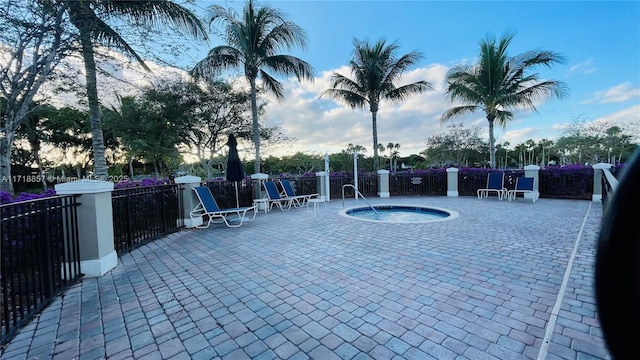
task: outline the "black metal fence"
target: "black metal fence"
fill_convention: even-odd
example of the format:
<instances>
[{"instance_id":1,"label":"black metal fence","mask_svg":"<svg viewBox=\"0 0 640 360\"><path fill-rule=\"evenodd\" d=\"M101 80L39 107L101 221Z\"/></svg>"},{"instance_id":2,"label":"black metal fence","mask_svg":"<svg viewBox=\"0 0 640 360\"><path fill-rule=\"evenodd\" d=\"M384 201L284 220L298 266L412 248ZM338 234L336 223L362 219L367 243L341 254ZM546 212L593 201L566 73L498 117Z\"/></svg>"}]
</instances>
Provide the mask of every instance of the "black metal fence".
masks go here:
<instances>
[{"instance_id":1,"label":"black metal fence","mask_svg":"<svg viewBox=\"0 0 640 360\"><path fill-rule=\"evenodd\" d=\"M167 234L175 232L184 227L183 187L177 184L119 189L112 191L113 220L115 249L119 256L137 247L159 238Z\"/></svg>"},{"instance_id":2,"label":"black metal fence","mask_svg":"<svg viewBox=\"0 0 640 360\"><path fill-rule=\"evenodd\" d=\"M220 208L230 208L241 207L251 206L253 201L253 192L251 180L250 178L246 178L241 181L236 182L232 182L224 180L215 180L207 181L205 184L210 190ZM190 193L189 196L193 196Z\"/></svg>"},{"instance_id":3,"label":"black metal fence","mask_svg":"<svg viewBox=\"0 0 640 360\"><path fill-rule=\"evenodd\" d=\"M594 184L594 171L592 167L569 168L556 168L550 167L545 169L541 169L539 173L539 187L540 197L552 198L590 200L592 199Z\"/></svg>"},{"instance_id":4,"label":"black metal fence","mask_svg":"<svg viewBox=\"0 0 640 360\"><path fill-rule=\"evenodd\" d=\"M379 177L377 174L369 173L358 174L358 191L366 197L375 197L378 193L378 187ZM331 199L342 199L342 187L347 184L355 185L353 174L340 174L330 176L330 195ZM344 194L346 198L352 198L356 196L353 188L349 187L345 189Z\"/></svg>"},{"instance_id":5,"label":"black metal fence","mask_svg":"<svg viewBox=\"0 0 640 360\"><path fill-rule=\"evenodd\" d=\"M538 186L541 197L551 198L578 199L590 200L593 193L593 168L589 167L548 167L539 171L539 182ZM423 170L391 173L389 177L389 191L391 196L414 196L447 195L447 174L445 169L433 169L431 170ZM525 175L524 169L504 170L469 168L463 168L458 170L458 190L459 196L476 196L478 188L485 188L487 184L487 174L498 171L505 173L505 189L514 190L517 177L521 177ZM367 197L377 196L379 176L376 174L358 174L358 190ZM330 195L332 199L338 199L342 197L342 185L354 183L353 174L334 174L330 175ZM295 183L300 194L311 193L317 193L317 178L307 176L299 177L290 176L285 177ZM345 188L345 197L354 197L353 188ZM250 197L246 199L250 204Z\"/></svg>"},{"instance_id":6,"label":"black metal fence","mask_svg":"<svg viewBox=\"0 0 640 360\"><path fill-rule=\"evenodd\" d=\"M78 229L76 196L68 195L0 205L1 248L0 271L1 344L5 344L14 337L18 330L51 302L61 292L79 280L82 275L80 265Z\"/></svg>"},{"instance_id":7,"label":"black metal fence","mask_svg":"<svg viewBox=\"0 0 640 360\"><path fill-rule=\"evenodd\" d=\"M487 178L489 173L498 171L494 169L478 169L470 168L468 169L460 169L458 173L458 191L460 196L477 196L477 189L486 188L487 186ZM513 190L515 187L516 178L519 177L524 176L524 170L498 170L505 174L504 185L508 190Z\"/></svg>"},{"instance_id":8,"label":"black metal fence","mask_svg":"<svg viewBox=\"0 0 640 360\"><path fill-rule=\"evenodd\" d=\"M405 196L428 195L447 195L447 173L443 170L437 171L423 172L391 173L389 180L389 191L391 196Z\"/></svg>"},{"instance_id":9,"label":"black metal fence","mask_svg":"<svg viewBox=\"0 0 640 360\"><path fill-rule=\"evenodd\" d=\"M317 176L301 176L297 177L291 176L281 176L280 179L285 179L289 180L297 195L313 194L317 194L319 193L317 184L319 180Z\"/></svg>"}]
</instances>

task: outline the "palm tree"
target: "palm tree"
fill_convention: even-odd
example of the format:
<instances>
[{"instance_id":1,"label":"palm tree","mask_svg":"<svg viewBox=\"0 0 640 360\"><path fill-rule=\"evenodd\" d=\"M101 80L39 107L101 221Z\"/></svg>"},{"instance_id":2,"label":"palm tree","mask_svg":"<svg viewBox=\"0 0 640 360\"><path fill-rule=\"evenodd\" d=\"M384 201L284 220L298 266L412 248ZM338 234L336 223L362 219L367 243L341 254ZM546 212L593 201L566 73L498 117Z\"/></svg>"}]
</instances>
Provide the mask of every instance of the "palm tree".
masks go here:
<instances>
[{"instance_id":1,"label":"palm tree","mask_svg":"<svg viewBox=\"0 0 640 360\"><path fill-rule=\"evenodd\" d=\"M390 155L390 166L389 170L393 170L395 171L394 161L397 157L399 153L400 144L399 143L395 143L389 142L386 148L389 149Z\"/></svg>"},{"instance_id":2,"label":"palm tree","mask_svg":"<svg viewBox=\"0 0 640 360\"><path fill-rule=\"evenodd\" d=\"M187 30L193 37L207 39L205 28L196 15L187 9L169 0L133 0L129 1L111 0L107 1L95 0L64 0L68 6L67 11L71 22L79 31L82 55L84 60L87 95L91 128L95 173L96 178L105 178L107 174L107 169L97 87L96 68L94 52L94 44L99 43L108 46L112 45L134 58L147 70L148 69L143 60L127 42L110 26L104 20L114 18L122 20L128 20L137 25L159 26L164 23L168 23L179 29Z\"/></svg>"},{"instance_id":3,"label":"palm tree","mask_svg":"<svg viewBox=\"0 0 640 360\"><path fill-rule=\"evenodd\" d=\"M284 98L283 88L282 84L269 74L267 70L284 75L295 75L299 82L303 79L314 80L314 71L312 66L306 62L296 57L277 53L282 49L290 49L297 46L305 49L307 39L304 31L294 23L286 20L284 13L268 5L256 6L253 0L248 0L244 7L241 18L231 9L225 8L219 5L213 5L209 7L209 25L218 22L224 26L223 36L227 45L218 46L209 51L206 57L197 64L193 70L194 74L209 75L219 70L236 68L242 65L244 69L244 74L250 86L251 92L251 104L253 123L253 140L255 147L254 173L260 173L260 130L258 120L257 91L256 81L259 76L267 90L273 93L280 100Z\"/></svg>"},{"instance_id":4,"label":"palm tree","mask_svg":"<svg viewBox=\"0 0 640 360\"><path fill-rule=\"evenodd\" d=\"M449 70L446 76L447 87L446 92L452 101L460 101L462 105L450 108L441 117L441 121L445 122L449 119L482 110L486 115L489 125L490 167L495 169L495 153L494 120L504 128L514 116L513 111L519 109L536 111L535 101L545 99L552 96L562 98L566 96L568 89L564 83L552 80L540 80L539 75L535 73L526 76L525 71L538 65L544 65L549 67L554 63L563 63L566 59L557 53L541 50L528 51L514 57L508 57L507 48L516 33L507 33L498 42L489 36L480 42L480 53L476 65L458 65Z\"/></svg>"},{"instance_id":5,"label":"palm tree","mask_svg":"<svg viewBox=\"0 0 640 360\"><path fill-rule=\"evenodd\" d=\"M377 114L381 100L389 100L393 102L403 101L410 95L422 93L432 89L432 85L424 80L397 87L395 84L403 74L411 68L422 56L419 52L413 51L397 58L396 53L399 47L394 43L387 45L386 40L379 40L373 44L353 39L354 51L350 62L351 72L355 76L354 80L335 72L332 77L332 88L325 91L320 96L327 94L333 98L345 101L352 109L363 108L368 104L372 117L374 161L374 169L379 170L377 127Z\"/></svg>"}]
</instances>

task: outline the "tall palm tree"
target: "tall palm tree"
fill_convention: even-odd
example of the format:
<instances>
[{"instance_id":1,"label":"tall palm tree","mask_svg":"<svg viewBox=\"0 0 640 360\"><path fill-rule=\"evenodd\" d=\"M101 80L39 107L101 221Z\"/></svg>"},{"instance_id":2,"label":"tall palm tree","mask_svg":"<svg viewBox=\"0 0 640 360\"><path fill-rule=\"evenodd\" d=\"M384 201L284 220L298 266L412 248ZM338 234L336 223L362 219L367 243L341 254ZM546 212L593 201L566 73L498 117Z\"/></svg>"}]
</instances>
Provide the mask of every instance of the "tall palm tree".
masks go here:
<instances>
[{"instance_id":1,"label":"tall palm tree","mask_svg":"<svg viewBox=\"0 0 640 360\"><path fill-rule=\"evenodd\" d=\"M396 53L399 47L396 43L387 44L385 40L379 40L373 44L355 39L353 40L354 48L352 58L350 62L351 72L356 78L352 79L335 72L332 77L332 88L325 91L320 96L327 94L333 98L343 100L353 108L363 108L368 104L372 117L374 161L374 169L379 170L377 126L377 114L381 100L389 100L393 102L403 101L410 95L422 93L432 89L432 85L424 80L401 86L395 84L403 74L411 68L422 57L421 53L414 51L398 57Z\"/></svg>"},{"instance_id":2,"label":"tall palm tree","mask_svg":"<svg viewBox=\"0 0 640 360\"><path fill-rule=\"evenodd\" d=\"M297 46L305 49L307 40L305 32L295 24L286 20L284 13L268 5L256 6L253 0L247 0L240 18L234 10L217 5L209 6L209 24L218 23L224 26L223 36L227 45L218 46L209 51L206 57L197 64L193 70L193 74L208 75L220 70L243 66L244 74L250 85L251 93L251 104L253 123L253 140L255 147L254 173L260 173L260 130L258 120L257 91L256 81L259 76L267 90L275 94L279 100L284 98L283 88L282 84L269 74L267 70L283 75L295 75L299 82L303 79L314 80L314 71L312 66L306 62L296 57L278 53L283 49L290 49Z\"/></svg>"},{"instance_id":3,"label":"tall palm tree","mask_svg":"<svg viewBox=\"0 0 640 360\"><path fill-rule=\"evenodd\" d=\"M397 157L399 153L399 150L401 145L398 143L389 142L386 148L389 150L390 154L390 170L394 170L395 171L394 161Z\"/></svg>"},{"instance_id":4,"label":"tall palm tree","mask_svg":"<svg viewBox=\"0 0 640 360\"><path fill-rule=\"evenodd\" d=\"M507 56L507 49L516 33L507 33L497 41L493 38L488 36L480 42L480 53L475 65L458 65L449 70L446 76L446 93L452 101L460 101L462 105L450 108L441 117L441 121L445 122L449 119L478 111L484 111L489 125L490 167L495 169L495 150L494 125L496 121L500 126L505 127L514 115L513 111L518 109L536 111L535 101L551 97L564 98L569 90L563 82L552 80L541 80L537 73L525 74L526 71L538 65L544 65L549 67L554 63L564 63L565 59L557 53L541 50L528 51L513 57Z\"/></svg>"},{"instance_id":5,"label":"tall palm tree","mask_svg":"<svg viewBox=\"0 0 640 360\"><path fill-rule=\"evenodd\" d=\"M68 6L68 13L71 23L78 29L80 38L82 55L84 60L87 95L91 128L95 173L95 177L104 179L107 175L107 166L97 90L96 69L94 47L96 43L117 48L136 59L144 68L148 70L143 60L127 42L109 25L104 21L115 17L139 25L143 25L152 27L170 24L179 29L186 30L196 38L207 39L205 28L196 15L187 9L169 0L64 0Z\"/></svg>"}]
</instances>

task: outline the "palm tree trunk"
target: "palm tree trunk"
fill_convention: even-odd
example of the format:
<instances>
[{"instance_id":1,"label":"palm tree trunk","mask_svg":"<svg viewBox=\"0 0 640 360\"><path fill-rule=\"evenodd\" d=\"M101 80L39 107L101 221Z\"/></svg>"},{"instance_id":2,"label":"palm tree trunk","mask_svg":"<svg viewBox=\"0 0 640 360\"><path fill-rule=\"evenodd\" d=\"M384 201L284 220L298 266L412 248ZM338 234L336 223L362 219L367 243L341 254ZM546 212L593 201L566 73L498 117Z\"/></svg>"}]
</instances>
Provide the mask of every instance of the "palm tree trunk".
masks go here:
<instances>
[{"instance_id":1,"label":"palm tree trunk","mask_svg":"<svg viewBox=\"0 0 640 360\"><path fill-rule=\"evenodd\" d=\"M372 125L373 139L374 167L374 171L378 171L379 169L378 148L377 127L377 111L371 111L372 115Z\"/></svg>"},{"instance_id":2,"label":"palm tree trunk","mask_svg":"<svg viewBox=\"0 0 640 360\"><path fill-rule=\"evenodd\" d=\"M97 91L96 69L93 46L90 32L86 30L80 29L80 37L85 68L85 72L90 121L94 161L94 174L96 178L105 180L107 177L107 167L104 144L104 140L100 115L99 102Z\"/></svg>"},{"instance_id":3,"label":"palm tree trunk","mask_svg":"<svg viewBox=\"0 0 640 360\"><path fill-rule=\"evenodd\" d=\"M253 138L255 149L254 174L260 173L260 136L258 119L257 98L256 77L250 77L251 97L252 122Z\"/></svg>"},{"instance_id":4,"label":"palm tree trunk","mask_svg":"<svg viewBox=\"0 0 640 360\"><path fill-rule=\"evenodd\" d=\"M495 116L487 115L487 119L489 123L489 144L490 150L489 148L490 154L490 168L495 168L495 155L496 151L495 147L494 126L494 122Z\"/></svg>"}]
</instances>

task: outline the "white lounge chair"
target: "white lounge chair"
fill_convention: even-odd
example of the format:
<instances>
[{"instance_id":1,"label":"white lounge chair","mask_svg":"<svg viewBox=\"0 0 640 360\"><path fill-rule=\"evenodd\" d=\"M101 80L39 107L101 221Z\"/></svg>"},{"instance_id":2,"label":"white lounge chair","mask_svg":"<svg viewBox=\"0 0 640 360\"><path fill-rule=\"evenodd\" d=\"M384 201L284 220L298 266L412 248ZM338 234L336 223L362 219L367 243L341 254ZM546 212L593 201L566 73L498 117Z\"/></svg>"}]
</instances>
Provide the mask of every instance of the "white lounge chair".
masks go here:
<instances>
[{"instance_id":1,"label":"white lounge chair","mask_svg":"<svg viewBox=\"0 0 640 360\"><path fill-rule=\"evenodd\" d=\"M219 207L209 188L204 186L202 186L193 188L199 202L189 214L191 219L195 223L195 218L204 216L208 217L207 223L196 227L199 228L208 228L211 223L219 223L223 222L229 227L239 227L246 221L253 221L257 213L257 206L223 209ZM253 216L247 217L247 212L252 211L253 209Z\"/></svg>"}]
</instances>

